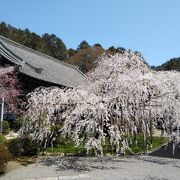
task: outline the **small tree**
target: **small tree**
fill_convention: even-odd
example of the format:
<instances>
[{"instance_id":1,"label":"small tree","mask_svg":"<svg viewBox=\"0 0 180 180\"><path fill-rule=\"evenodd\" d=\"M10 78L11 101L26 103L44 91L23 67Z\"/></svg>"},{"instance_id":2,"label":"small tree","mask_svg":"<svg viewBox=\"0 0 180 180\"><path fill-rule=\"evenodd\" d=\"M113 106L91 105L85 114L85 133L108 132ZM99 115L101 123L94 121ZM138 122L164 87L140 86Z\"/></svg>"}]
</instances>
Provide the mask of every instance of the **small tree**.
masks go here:
<instances>
[{"instance_id":1,"label":"small tree","mask_svg":"<svg viewBox=\"0 0 180 180\"><path fill-rule=\"evenodd\" d=\"M13 67L7 67L5 68L0 68L0 86L1 92L0 90L1 106L1 133L2 131L2 126L3 116L4 112L9 112L18 113L20 112L19 105L20 100L19 98L20 92L18 80L15 72Z\"/></svg>"},{"instance_id":2,"label":"small tree","mask_svg":"<svg viewBox=\"0 0 180 180\"><path fill-rule=\"evenodd\" d=\"M91 47L88 43L87 41L83 40L78 46L77 51L78 51L89 48L90 47Z\"/></svg>"}]
</instances>

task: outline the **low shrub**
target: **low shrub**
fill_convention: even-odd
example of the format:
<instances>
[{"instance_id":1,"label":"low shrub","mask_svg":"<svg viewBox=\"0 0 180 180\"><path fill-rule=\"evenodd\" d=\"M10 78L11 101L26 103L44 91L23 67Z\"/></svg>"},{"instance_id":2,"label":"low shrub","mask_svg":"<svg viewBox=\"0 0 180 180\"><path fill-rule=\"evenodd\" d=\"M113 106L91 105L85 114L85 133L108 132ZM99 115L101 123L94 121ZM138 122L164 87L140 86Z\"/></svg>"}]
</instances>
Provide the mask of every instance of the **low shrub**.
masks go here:
<instances>
[{"instance_id":1,"label":"low shrub","mask_svg":"<svg viewBox=\"0 0 180 180\"><path fill-rule=\"evenodd\" d=\"M5 139L4 135L0 134L0 144L5 144L6 142L6 137Z\"/></svg>"},{"instance_id":2,"label":"low shrub","mask_svg":"<svg viewBox=\"0 0 180 180\"><path fill-rule=\"evenodd\" d=\"M10 132L11 129L10 128L9 122L4 120L2 125L3 129L3 134L8 134L6 133Z\"/></svg>"},{"instance_id":3,"label":"low shrub","mask_svg":"<svg viewBox=\"0 0 180 180\"><path fill-rule=\"evenodd\" d=\"M11 129L12 129L16 132L17 131L22 127L25 120L25 117L23 116L19 116L21 117L17 117L15 121L13 121L13 123L11 125Z\"/></svg>"},{"instance_id":4,"label":"low shrub","mask_svg":"<svg viewBox=\"0 0 180 180\"><path fill-rule=\"evenodd\" d=\"M11 139L13 140L9 141L8 146L9 151L13 154L14 157L25 156L30 156L37 155L39 147L39 145L35 142L37 141L33 141L28 138L17 138L15 139Z\"/></svg>"},{"instance_id":5,"label":"low shrub","mask_svg":"<svg viewBox=\"0 0 180 180\"><path fill-rule=\"evenodd\" d=\"M8 161L11 159L11 155L8 150L5 146L6 145L0 144L0 174L4 173L4 171Z\"/></svg>"}]
</instances>

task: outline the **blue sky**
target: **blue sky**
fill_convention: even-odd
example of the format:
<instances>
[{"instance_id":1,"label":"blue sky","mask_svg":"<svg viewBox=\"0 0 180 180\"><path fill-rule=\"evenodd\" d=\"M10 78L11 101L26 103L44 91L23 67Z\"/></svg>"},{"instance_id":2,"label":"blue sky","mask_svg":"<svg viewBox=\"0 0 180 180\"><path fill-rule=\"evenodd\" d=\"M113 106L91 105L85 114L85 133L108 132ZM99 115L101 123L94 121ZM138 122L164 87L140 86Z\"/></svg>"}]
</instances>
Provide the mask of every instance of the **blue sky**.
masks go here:
<instances>
[{"instance_id":1,"label":"blue sky","mask_svg":"<svg viewBox=\"0 0 180 180\"><path fill-rule=\"evenodd\" d=\"M3 21L15 27L23 29L27 28L32 31L40 35L46 32L55 34L63 40L68 48L77 48L78 44L83 40L86 40L89 44L100 43L105 49L113 45L117 47L123 47L139 51L143 54L147 62L152 65L158 65L173 57L180 57L180 0L50 0L0 0L1 7L0 14L0 21Z\"/></svg>"}]
</instances>

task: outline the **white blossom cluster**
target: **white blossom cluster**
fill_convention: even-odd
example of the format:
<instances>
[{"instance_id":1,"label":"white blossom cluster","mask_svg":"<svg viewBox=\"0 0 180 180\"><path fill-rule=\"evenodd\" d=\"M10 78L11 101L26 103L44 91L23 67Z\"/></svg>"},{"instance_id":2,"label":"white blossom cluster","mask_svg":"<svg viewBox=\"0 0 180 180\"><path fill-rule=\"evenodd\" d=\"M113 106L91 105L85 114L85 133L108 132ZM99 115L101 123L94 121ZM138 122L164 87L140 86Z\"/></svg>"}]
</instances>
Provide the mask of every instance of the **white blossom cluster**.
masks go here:
<instances>
[{"instance_id":1,"label":"white blossom cluster","mask_svg":"<svg viewBox=\"0 0 180 180\"><path fill-rule=\"evenodd\" d=\"M103 56L98 62L98 67L88 74L85 82L75 88L69 89L62 89L55 87L37 89L29 95L29 104L27 112L28 120L26 120L21 132L26 133L31 133L32 138L36 139L45 146L49 143L52 143L59 136L71 136L77 144L84 143L88 151L93 148L103 153L103 145L106 139L115 147L117 153L124 153L126 149L130 149L130 143L129 139L134 138L139 133L143 134L145 142L147 136L153 136L153 129L157 128L157 124L160 123L162 132L172 138L172 135L179 136L180 118L180 73L174 71L170 72L166 71L157 72L152 70L145 64L140 56L131 51L121 54L116 54L112 56Z\"/></svg>"},{"instance_id":2,"label":"white blossom cluster","mask_svg":"<svg viewBox=\"0 0 180 180\"><path fill-rule=\"evenodd\" d=\"M0 67L0 76L2 76L8 73L9 73L13 72L14 68L15 67L10 66L5 68Z\"/></svg>"}]
</instances>

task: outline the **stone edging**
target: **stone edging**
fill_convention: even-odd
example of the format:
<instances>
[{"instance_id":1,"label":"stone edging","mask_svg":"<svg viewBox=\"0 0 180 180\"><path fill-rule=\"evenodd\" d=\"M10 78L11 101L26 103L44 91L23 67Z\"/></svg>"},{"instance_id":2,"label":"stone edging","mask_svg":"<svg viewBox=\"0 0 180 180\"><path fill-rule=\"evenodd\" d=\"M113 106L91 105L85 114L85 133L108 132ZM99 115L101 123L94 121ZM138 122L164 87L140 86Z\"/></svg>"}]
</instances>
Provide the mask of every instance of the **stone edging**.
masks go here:
<instances>
[{"instance_id":1,"label":"stone edging","mask_svg":"<svg viewBox=\"0 0 180 180\"><path fill-rule=\"evenodd\" d=\"M66 176L52 177L43 178L39 178L27 179L28 180L65 180L76 179L85 178L89 178L89 175L87 174L77 174L79 175Z\"/></svg>"}]
</instances>

